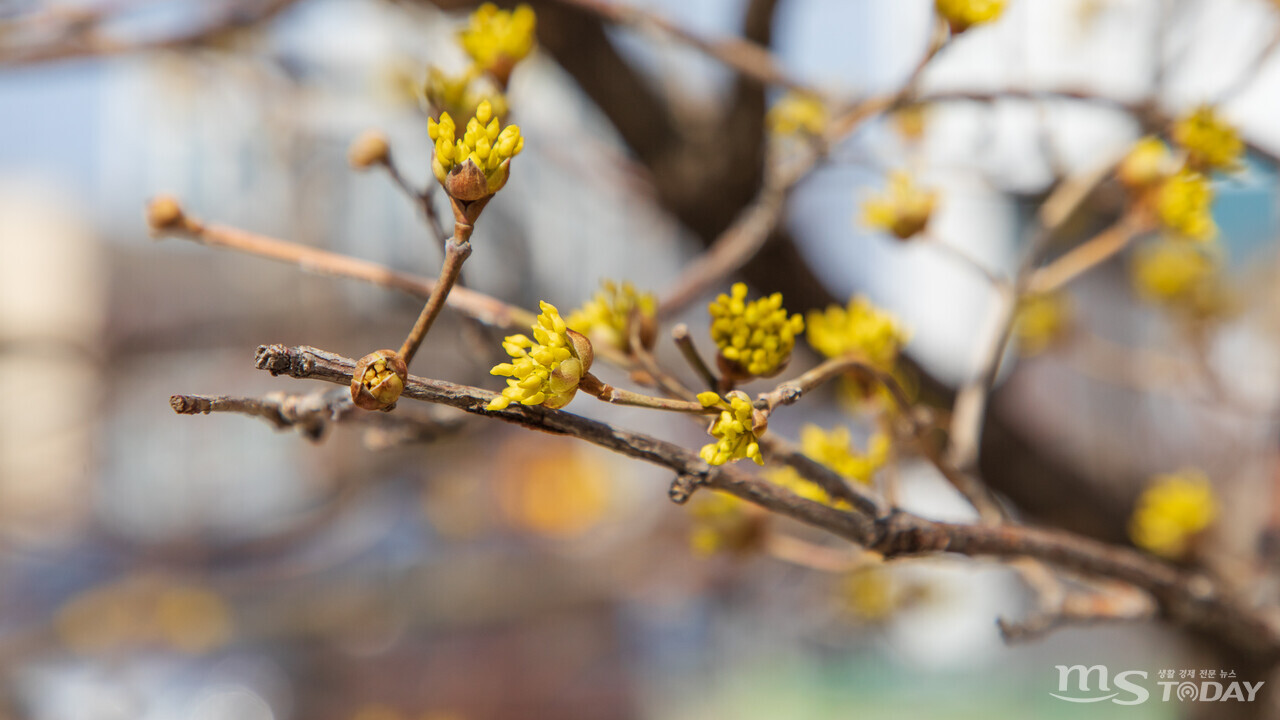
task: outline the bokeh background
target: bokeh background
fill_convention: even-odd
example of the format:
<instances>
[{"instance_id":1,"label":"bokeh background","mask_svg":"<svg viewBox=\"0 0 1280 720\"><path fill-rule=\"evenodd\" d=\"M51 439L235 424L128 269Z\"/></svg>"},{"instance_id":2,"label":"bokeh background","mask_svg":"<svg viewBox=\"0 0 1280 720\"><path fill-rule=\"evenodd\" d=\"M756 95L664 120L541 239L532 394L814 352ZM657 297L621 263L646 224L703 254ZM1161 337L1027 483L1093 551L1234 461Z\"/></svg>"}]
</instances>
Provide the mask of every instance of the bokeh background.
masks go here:
<instances>
[{"instance_id":1,"label":"bokeh background","mask_svg":"<svg viewBox=\"0 0 1280 720\"><path fill-rule=\"evenodd\" d=\"M178 1L0 3L0 374L10 383L0 402L0 717L66 720L119 718L336 719L640 718L1183 717L1178 704L1072 707L1049 698L1061 663L1141 669L1235 667L1210 638L1187 638L1153 623L1065 631L1025 645L1004 646L994 619L1026 612L1029 597L1015 573L996 563L944 558L903 561L874 579L847 574L848 547L783 524L780 532L820 546L805 563L766 552L694 552L695 512L667 501L667 474L584 445L426 407L412 408L438 432L408 439L366 423L338 426L318 444L241 415L174 416L166 401L174 392L255 396L317 389L253 369L253 350L261 343L309 344L354 357L398 342L420 308L390 291L147 234L142 207L156 193L174 193L193 215L434 277L441 254L414 207L384 175L350 170L346 146L364 128L381 128L412 183L427 184L431 148L416 90L430 64L457 71L465 60L453 37L469 6L458 1L300 0L256 23L174 46L34 62L30 51L60 40L45 20L106 7L113 37L148 46L256 3ZM1220 110L1254 145L1243 170L1217 182L1215 213L1241 309L1195 353L1170 317L1133 299L1124 257L1072 285L1077 324L1094 340L1006 363L983 439L983 475L1031 519L1126 543L1125 520L1147 476L1194 464L1212 476L1225 508L1210 549L1225 572L1251 578L1276 563L1264 541L1279 516L1275 490L1277 382L1276 197L1280 63L1270 61L1280 10L1261 0L1014 0L1002 20L958 38L923 76L926 93L1071 89L1174 113L1227 96ZM477 228L465 276L472 287L528 308L543 298L567 310L586 300L605 276L661 292L752 196L764 157L763 104L778 99L664 33L615 27L556 2L536 3L544 45L513 74L509 100L528 145ZM794 311L863 293L897 313L914 333L908 351L923 376L951 388L971 377L994 293L973 270L928 247L897 244L857 223L858 203L892 168L911 167L943 194L933 231L1000 273L1015 270L1035 210L1053 184L1113 162L1144 130L1116 104L1036 97L939 103L916 142L877 120L843 143L792 195L782 233L743 275L759 292L783 291ZM766 39L788 72L841 98L897 88L925 50L932 2L779 0ZM447 312L415 365L416 373L490 388L495 337ZM675 129L720 139L725 169L674 168L664 153L688 138L643 136L624 117L647 118L655 98ZM709 37L742 34L745 1L631 1ZM972 520L968 507L928 469L907 460L900 469L905 506L934 518ZM571 410L698 447L699 432L651 412L599 407L580 398ZM770 431L794 435L802 421L851 426L861 444L870 428L831 397L814 397L778 416ZM684 317L705 349L706 319L700 302ZM608 88L626 87L619 61L646 92L609 98ZM1105 195L1086 207L1103 218L1115 205ZM680 369L679 355L662 342L659 360ZM1160 375L1137 348L1166 360Z\"/></svg>"}]
</instances>

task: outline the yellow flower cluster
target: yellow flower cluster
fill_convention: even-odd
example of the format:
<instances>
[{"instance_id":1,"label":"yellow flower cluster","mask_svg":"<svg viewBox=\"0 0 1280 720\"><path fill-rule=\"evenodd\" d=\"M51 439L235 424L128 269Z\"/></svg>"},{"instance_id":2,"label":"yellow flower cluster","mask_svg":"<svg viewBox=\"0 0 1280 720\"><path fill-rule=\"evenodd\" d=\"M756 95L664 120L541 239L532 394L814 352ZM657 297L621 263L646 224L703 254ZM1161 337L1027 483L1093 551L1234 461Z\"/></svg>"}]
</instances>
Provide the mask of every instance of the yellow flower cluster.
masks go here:
<instances>
[{"instance_id":1,"label":"yellow flower cluster","mask_svg":"<svg viewBox=\"0 0 1280 720\"><path fill-rule=\"evenodd\" d=\"M1188 299L1202 290L1213 278L1217 269L1215 260L1200 247L1174 242L1159 242L1145 247L1135 254L1132 269L1132 278L1135 289L1142 298L1159 303L1176 303Z\"/></svg>"},{"instance_id":2,"label":"yellow flower cluster","mask_svg":"<svg viewBox=\"0 0 1280 720\"><path fill-rule=\"evenodd\" d=\"M449 113L442 113L439 122L428 119L428 132L435 145L432 168L437 180L450 189L447 181L449 173L456 167L470 162L484 174L485 188L476 188L481 197L495 193L504 186L509 175L510 160L522 151L524 143L518 126L512 125L502 128L488 100L480 103L475 114L468 122L462 138L457 138L455 124ZM479 197L459 197L463 200L473 200Z\"/></svg>"},{"instance_id":3,"label":"yellow flower cluster","mask_svg":"<svg viewBox=\"0 0 1280 720\"><path fill-rule=\"evenodd\" d=\"M234 633L232 610L223 597L206 587L149 575L128 577L121 581L91 589L74 597L57 610L54 620L54 629L59 639L72 651L84 653L113 652L141 646L160 645L191 654L203 654L223 646Z\"/></svg>"},{"instance_id":4,"label":"yellow flower cluster","mask_svg":"<svg viewBox=\"0 0 1280 720\"><path fill-rule=\"evenodd\" d=\"M494 117L504 118L508 111L506 97L499 91L480 91L473 86L476 75L476 68L472 67L460 75L452 77L433 65L428 70L428 75L423 91L428 102L434 110L433 114L446 113L458 117L474 116L480 104L486 100L490 103Z\"/></svg>"},{"instance_id":5,"label":"yellow flower cluster","mask_svg":"<svg viewBox=\"0 0 1280 720\"><path fill-rule=\"evenodd\" d=\"M532 52L535 42L536 15L528 5L521 4L513 11L499 10L493 3L484 3L470 17L468 26L459 32L459 40L464 50L479 68L491 74L504 87L515 64Z\"/></svg>"},{"instance_id":6,"label":"yellow flower cluster","mask_svg":"<svg viewBox=\"0 0 1280 720\"><path fill-rule=\"evenodd\" d=\"M755 410L748 395L740 391L731 391L722 399L717 393L708 391L697 396L700 403L707 408L717 407L722 411L712 423L709 432L718 441L703 446L699 454L702 459L712 465L722 465L733 460L749 458L759 465L764 464L755 427Z\"/></svg>"},{"instance_id":7,"label":"yellow flower cluster","mask_svg":"<svg viewBox=\"0 0 1280 720\"><path fill-rule=\"evenodd\" d=\"M507 442L500 451L498 469L494 477L497 493L497 506L509 526L546 537L565 538L580 536L605 520L613 504L611 468L601 458L601 453L586 451L579 445L568 442L548 442L546 437Z\"/></svg>"},{"instance_id":8,"label":"yellow flower cluster","mask_svg":"<svg viewBox=\"0 0 1280 720\"><path fill-rule=\"evenodd\" d=\"M765 119L770 130L779 135L800 135L821 136L828 122L828 111L821 99L810 93L794 91L788 93L771 108Z\"/></svg>"},{"instance_id":9,"label":"yellow flower cluster","mask_svg":"<svg viewBox=\"0 0 1280 720\"><path fill-rule=\"evenodd\" d=\"M1213 239L1217 233L1211 210L1214 193L1207 176L1190 170L1183 170L1163 181L1156 196L1156 212L1163 225L1183 237L1202 242Z\"/></svg>"},{"instance_id":10,"label":"yellow flower cluster","mask_svg":"<svg viewBox=\"0 0 1280 720\"><path fill-rule=\"evenodd\" d=\"M1118 166L1117 175L1121 182L1131 189L1138 190L1153 186L1172 174L1176 167L1173 154L1162 139L1152 136L1147 136L1136 142Z\"/></svg>"},{"instance_id":11,"label":"yellow flower cluster","mask_svg":"<svg viewBox=\"0 0 1280 720\"><path fill-rule=\"evenodd\" d=\"M801 429L801 449L806 456L849 480L869 486L875 474L887 460L890 444L888 436L882 433L875 433L870 439L867 452L863 454L854 447L849 431L841 426L828 431L810 423ZM783 467L767 471L766 477L772 482L788 489L803 498L840 509L850 509L846 501L834 499L818 484L801 476L793 467Z\"/></svg>"},{"instance_id":12,"label":"yellow flower cluster","mask_svg":"<svg viewBox=\"0 0 1280 720\"><path fill-rule=\"evenodd\" d=\"M690 507L693 524L690 540L692 549L698 554L709 555L722 550L745 552L756 548L763 538L764 525L762 516L747 503L737 497L721 492L698 493Z\"/></svg>"},{"instance_id":13,"label":"yellow flower cluster","mask_svg":"<svg viewBox=\"0 0 1280 720\"><path fill-rule=\"evenodd\" d=\"M863 202L863 223L870 228L889 232L899 239L906 240L924 231L935 208L937 197L936 192L922 189L915 184L909 174L899 171L890 173L884 194L870 196Z\"/></svg>"},{"instance_id":14,"label":"yellow flower cluster","mask_svg":"<svg viewBox=\"0 0 1280 720\"><path fill-rule=\"evenodd\" d=\"M887 567L882 564L876 564L859 568L845 575L840 582L839 593L847 609L861 620L873 622L886 620L898 609L901 590Z\"/></svg>"},{"instance_id":15,"label":"yellow flower cluster","mask_svg":"<svg viewBox=\"0 0 1280 720\"><path fill-rule=\"evenodd\" d=\"M885 370L891 369L902 346L906 343L908 336L892 315L876 307L864 296L856 296L850 300L847 307L831 306L822 312L813 311L808 314L808 339L811 346L826 357L832 358L850 356L858 357L869 364Z\"/></svg>"},{"instance_id":16,"label":"yellow flower cluster","mask_svg":"<svg viewBox=\"0 0 1280 720\"><path fill-rule=\"evenodd\" d=\"M566 322L571 328L588 336L595 342L603 342L624 352L630 349L630 320L632 312L638 310L642 321L654 318L656 314L656 298L651 292L639 293L629 281L619 285L608 279L601 283L602 290L580 308L570 314Z\"/></svg>"},{"instance_id":17,"label":"yellow flower cluster","mask_svg":"<svg viewBox=\"0 0 1280 720\"><path fill-rule=\"evenodd\" d=\"M780 371L789 360L795 343L795 336L804 331L804 319L800 314L788 315L782 304L781 294L777 293L750 302L746 302L747 286L741 282L732 286L730 295L722 294L708 306L712 321L710 330L712 338L718 347L720 356L736 371L752 376L768 377Z\"/></svg>"},{"instance_id":18,"label":"yellow flower cluster","mask_svg":"<svg viewBox=\"0 0 1280 720\"><path fill-rule=\"evenodd\" d=\"M953 33L960 33L975 25L994 21L998 19L1003 12L1005 4L1005 0L935 0L935 6L937 11L949 24Z\"/></svg>"},{"instance_id":19,"label":"yellow flower cluster","mask_svg":"<svg viewBox=\"0 0 1280 720\"><path fill-rule=\"evenodd\" d=\"M566 406L576 394L581 379L591 366L591 352L579 348L557 309L549 303L540 302L541 313L532 329L534 340L522 334L507 336L502 346L515 362L498 364L492 368L491 374L508 377L506 390L486 406L487 410L503 410L514 401L526 405L544 405L552 409Z\"/></svg>"},{"instance_id":20,"label":"yellow flower cluster","mask_svg":"<svg viewBox=\"0 0 1280 720\"><path fill-rule=\"evenodd\" d=\"M1068 296L1060 291L1051 293L1038 293L1025 296L1019 302L1016 319L1015 332L1021 352L1025 355L1033 355L1038 354L1049 348L1064 332L1069 326L1072 316L1072 310Z\"/></svg>"},{"instance_id":21,"label":"yellow flower cluster","mask_svg":"<svg viewBox=\"0 0 1280 720\"><path fill-rule=\"evenodd\" d=\"M1137 545L1155 554L1169 558L1180 558L1187 553L1194 538L1211 524L1217 515L1217 503L1208 479L1202 471L1187 468L1176 473L1157 476L1140 497L1130 523L1130 536Z\"/></svg>"},{"instance_id":22,"label":"yellow flower cluster","mask_svg":"<svg viewBox=\"0 0 1280 720\"><path fill-rule=\"evenodd\" d=\"M928 106L923 103L909 103L892 112L891 121L896 132L905 140L912 143L920 141L924 137L928 122Z\"/></svg>"},{"instance_id":23,"label":"yellow flower cluster","mask_svg":"<svg viewBox=\"0 0 1280 720\"><path fill-rule=\"evenodd\" d=\"M1175 122L1171 134L1174 141L1186 151L1188 167L1203 172L1214 170L1229 170L1238 167L1244 152L1244 145L1236 130L1219 117L1212 106L1202 105Z\"/></svg>"}]
</instances>

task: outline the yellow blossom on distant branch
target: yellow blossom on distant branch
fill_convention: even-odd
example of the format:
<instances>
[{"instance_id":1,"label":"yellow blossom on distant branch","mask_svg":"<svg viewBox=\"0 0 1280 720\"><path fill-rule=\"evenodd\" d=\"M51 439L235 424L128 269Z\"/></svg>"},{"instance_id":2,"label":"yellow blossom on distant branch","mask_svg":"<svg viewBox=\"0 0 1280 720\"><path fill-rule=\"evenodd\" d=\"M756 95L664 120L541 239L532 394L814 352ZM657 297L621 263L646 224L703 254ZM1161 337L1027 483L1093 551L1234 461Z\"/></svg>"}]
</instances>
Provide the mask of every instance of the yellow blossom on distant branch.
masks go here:
<instances>
[{"instance_id":1,"label":"yellow blossom on distant branch","mask_svg":"<svg viewBox=\"0 0 1280 720\"><path fill-rule=\"evenodd\" d=\"M763 538L764 518L746 502L734 496L720 492L698 493L689 507L693 521L690 543L692 548L698 554L709 555L722 550L743 552L756 548Z\"/></svg>"},{"instance_id":2,"label":"yellow blossom on distant branch","mask_svg":"<svg viewBox=\"0 0 1280 720\"><path fill-rule=\"evenodd\" d=\"M847 609L860 619L866 621L882 621L892 616L899 606L898 597L900 591L890 574L890 570L881 563L859 568L845 575L840 582L840 595Z\"/></svg>"},{"instance_id":3,"label":"yellow blossom on distant branch","mask_svg":"<svg viewBox=\"0 0 1280 720\"><path fill-rule=\"evenodd\" d=\"M1184 170L1168 178L1160 185L1156 199L1156 211L1160 221L1164 226L1179 235L1197 241L1207 241L1216 236L1217 228L1214 222L1211 209L1214 193L1207 177L1194 171Z\"/></svg>"},{"instance_id":4,"label":"yellow blossom on distant branch","mask_svg":"<svg viewBox=\"0 0 1280 720\"><path fill-rule=\"evenodd\" d=\"M856 296L844 307L832 305L822 312L812 311L808 314L808 341L813 348L828 358L852 356L883 370L892 369L900 350L909 337L892 315L876 307L864 296Z\"/></svg>"},{"instance_id":5,"label":"yellow blossom on distant branch","mask_svg":"<svg viewBox=\"0 0 1280 720\"><path fill-rule=\"evenodd\" d=\"M822 100L811 93L793 91L788 93L769 109L766 119L769 130L780 135L795 135L804 134L817 137L822 135L828 122L828 111Z\"/></svg>"},{"instance_id":6,"label":"yellow blossom on distant branch","mask_svg":"<svg viewBox=\"0 0 1280 720\"><path fill-rule=\"evenodd\" d=\"M801 429L801 450L809 458L839 474L846 479L864 485L869 485L875 474L887 461L890 444L889 437L881 432L871 436L866 453L859 451L854 445L848 429L840 426L829 431L808 423ZM788 466L766 471L766 476L771 482L787 488L801 497L840 509L850 509L846 501L832 498L820 485L804 477L793 468Z\"/></svg>"},{"instance_id":7,"label":"yellow blossom on distant branch","mask_svg":"<svg viewBox=\"0 0 1280 720\"><path fill-rule=\"evenodd\" d=\"M1168 146L1159 137L1147 136L1136 142L1118 166L1117 175L1121 182L1131 189L1142 189L1156 184L1168 177L1176 169L1174 157Z\"/></svg>"},{"instance_id":8,"label":"yellow blossom on distant branch","mask_svg":"<svg viewBox=\"0 0 1280 720\"><path fill-rule=\"evenodd\" d=\"M447 113L454 117L469 117L474 116L481 102L489 101L494 116L500 119L504 118L508 111L505 95L495 89L489 92L476 88L474 67L457 76L449 75L433 65L428 70L427 80L422 90L432 109L432 117L438 117L442 113Z\"/></svg>"},{"instance_id":9,"label":"yellow blossom on distant branch","mask_svg":"<svg viewBox=\"0 0 1280 720\"><path fill-rule=\"evenodd\" d=\"M918 142L924 137L926 129L929 110L927 105L923 103L909 103L892 112L890 118L895 130L908 142Z\"/></svg>"},{"instance_id":10,"label":"yellow blossom on distant branch","mask_svg":"<svg viewBox=\"0 0 1280 720\"><path fill-rule=\"evenodd\" d=\"M795 343L795 336L804 331L804 317L798 314L789 315L782 305L782 297L779 292L747 303L747 285L736 282L728 295L722 294L708 306L711 317L711 335L718 348L721 368L728 375L769 377L780 371L788 362Z\"/></svg>"},{"instance_id":11,"label":"yellow blossom on distant branch","mask_svg":"<svg viewBox=\"0 0 1280 720\"><path fill-rule=\"evenodd\" d=\"M595 342L604 342L621 351L626 352L630 351L631 320L633 312L637 313L637 318L641 325L639 331L642 344L647 347L652 345L656 337L656 298L651 292L639 293L629 281L619 285L609 279L601 282L602 290L580 308L572 312L566 321L570 327L586 335Z\"/></svg>"},{"instance_id":12,"label":"yellow blossom on distant branch","mask_svg":"<svg viewBox=\"0 0 1280 720\"><path fill-rule=\"evenodd\" d=\"M506 337L502 346L514 362L497 364L490 374L508 377L506 389L485 408L492 411L505 409L512 401L527 405L542 405L555 409L567 405L576 393L582 378L590 368L593 358L590 344L585 337L569 329L556 308L548 303L540 302L541 313L532 329L535 339L520 334Z\"/></svg>"},{"instance_id":13,"label":"yellow blossom on distant branch","mask_svg":"<svg viewBox=\"0 0 1280 720\"><path fill-rule=\"evenodd\" d=\"M975 25L991 22L997 20L1003 12L1006 0L936 0L935 5L938 14L947 21L953 33L960 33Z\"/></svg>"},{"instance_id":14,"label":"yellow blossom on distant branch","mask_svg":"<svg viewBox=\"0 0 1280 720\"><path fill-rule=\"evenodd\" d=\"M906 240L922 232L926 227L935 208L937 197L937 192L922 189L916 185L908 173L896 171L889 174L886 190L883 194L869 196L863 203L863 223L870 228L889 232L899 239Z\"/></svg>"},{"instance_id":15,"label":"yellow blossom on distant branch","mask_svg":"<svg viewBox=\"0 0 1280 720\"><path fill-rule=\"evenodd\" d=\"M500 10L492 3L484 3L470 16L468 26L459 32L459 40L464 50L480 69L491 74L504 88L514 66L531 52L535 44L536 15L529 5L521 4L512 11Z\"/></svg>"},{"instance_id":16,"label":"yellow blossom on distant branch","mask_svg":"<svg viewBox=\"0 0 1280 720\"><path fill-rule=\"evenodd\" d=\"M1158 303L1171 303L1187 299L1213 277L1217 269L1215 260L1203 249L1188 244L1164 241L1145 246L1135 254L1132 269L1133 286L1141 298Z\"/></svg>"},{"instance_id":17,"label":"yellow blossom on distant branch","mask_svg":"<svg viewBox=\"0 0 1280 720\"><path fill-rule=\"evenodd\" d=\"M1213 170L1229 170L1238 167L1244 152L1244 145L1236 130L1220 118L1212 106L1202 105L1175 122L1171 133L1174 141L1186 150L1188 166L1203 173Z\"/></svg>"},{"instance_id":18,"label":"yellow blossom on distant branch","mask_svg":"<svg viewBox=\"0 0 1280 720\"><path fill-rule=\"evenodd\" d=\"M1170 558L1179 558L1185 556L1196 536L1210 526L1216 517L1218 509L1212 488L1206 475L1197 469L1186 469L1175 473L1157 476L1140 497L1130 523L1130 534L1135 544L1155 554Z\"/></svg>"},{"instance_id":19,"label":"yellow blossom on distant branch","mask_svg":"<svg viewBox=\"0 0 1280 720\"><path fill-rule=\"evenodd\" d=\"M499 466L494 478L498 494L497 505L508 522L515 527L547 537L564 538L579 536L600 524L606 517L611 505L612 483L610 468L598 455L568 442L545 442L544 438L525 439L508 442L501 452Z\"/></svg>"},{"instance_id":20,"label":"yellow blossom on distant branch","mask_svg":"<svg viewBox=\"0 0 1280 720\"><path fill-rule=\"evenodd\" d=\"M432 169L437 179L451 196L463 201L470 202L494 194L504 186L508 178L511 159L522 151L524 143L518 126L512 125L502 128L499 119L494 116L492 105L487 99L477 107L476 114L468 122L462 137L457 138L455 122L448 113L442 113L439 122L428 118L428 132L435 145Z\"/></svg>"},{"instance_id":21,"label":"yellow blossom on distant branch","mask_svg":"<svg viewBox=\"0 0 1280 720\"><path fill-rule=\"evenodd\" d=\"M723 399L716 392L701 392L697 397L703 407L721 409L720 413L712 423L709 432L717 441L703 446L700 451L700 458L712 465L720 465L742 458L749 458L759 465L764 464L758 441L758 434L764 431L762 414L758 416L748 395L740 391L731 391Z\"/></svg>"},{"instance_id":22,"label":"yellow blossom on distant branch","mask_svg":"<svg viewBox=\"0 0 1280 720\"><path fill-rule=\"evenodd\" d=\"M1018 305L1015 328L1019 350L1026 355L1040 354L1061 337L1070 324L1072 316L1072 311L1068 296L1062 292L1030 294L1021 298Z\"/></svg>"}]
</instances>

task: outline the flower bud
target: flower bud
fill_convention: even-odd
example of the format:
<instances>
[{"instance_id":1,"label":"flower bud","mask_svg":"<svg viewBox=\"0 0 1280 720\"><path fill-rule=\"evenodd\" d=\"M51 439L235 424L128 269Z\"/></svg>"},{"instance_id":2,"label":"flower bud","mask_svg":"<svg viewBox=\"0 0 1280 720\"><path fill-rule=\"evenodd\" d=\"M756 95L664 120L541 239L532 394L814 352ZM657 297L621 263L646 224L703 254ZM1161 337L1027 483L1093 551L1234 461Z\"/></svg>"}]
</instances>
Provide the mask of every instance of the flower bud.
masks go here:
<instances>
[{"instance_id":1,"label":"flower bud","mask_svg":"<svg viewBox=\"0 0 1280 720\"><path fill-rule=\"evenodd\" d=\"M351 385L352 399L356 406L366 410L378 410L389 411L393 408L404 388L408 377L407 365L401 356L395 350L383 349L369 354L360 359L353 374Z\"/></svg>"},{"instance_id":2,"label":"flower bud","mask_svg":"<svg viewBox=\"0 0 1280 720\"><path fill-rule=\"evenodd\" d=\"M170 195L165 194L153 198L148 204L146 214L148 224L152 231L172 230L184 227L187 223L182 209L177 199Z\"/></svg>"},{"instance_id":3,"label":"flower bud","mask_svg":"<svg viewBox=\"0 0 1280 720\"><path fill-rule=\"evenodd\" d=\"M384 134L376 130L366 130L351 143L348 152L349 165L356 170L363 170L388 162L390 153L388 140Z\"/></svg>"},{"instance_id":4,"label":"flower bud","mask_svg":"<svg viewBox=\"0 0 1280 720\"><path fill-rule=\"evenodd\" d=\"M489 190L488 180L482 170L469 159L464 162L457 164L448 172L444 184L444 188L449 195L465 203L473 202L491 194Z\"/></svg>"}]
</instances>

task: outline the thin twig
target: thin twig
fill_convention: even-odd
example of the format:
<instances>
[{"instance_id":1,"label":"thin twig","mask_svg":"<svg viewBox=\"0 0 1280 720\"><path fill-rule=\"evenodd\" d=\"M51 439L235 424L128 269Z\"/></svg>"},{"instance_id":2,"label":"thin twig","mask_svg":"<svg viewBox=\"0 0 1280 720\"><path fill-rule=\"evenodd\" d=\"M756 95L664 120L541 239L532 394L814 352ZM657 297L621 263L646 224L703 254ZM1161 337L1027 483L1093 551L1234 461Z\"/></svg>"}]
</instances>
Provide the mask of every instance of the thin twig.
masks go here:
<instances>
[{"instance_id":1,"label":"thin twig","mask_svg":"<svg viewBox=\"0 0 1280 720\"><path fill-rule=\"evenodd\" d=\"M629 342L631 356L638 368L669 396L691 402L696 400L696 393L685 386L680 380L663 369L649 349L644 346L644 324L638 309L633 309L628 322Z\"/></svg>"},{"instance_id":2,"label":"thin twig","mask_svg":"<svg viewBox=\"0 0 1280 720\"><path fill-rule=\"evenodd\" d=\"M610 386L588 372L583 377L579 386L581 390L610 404L649 408L667 411L700 414L713 414L721 412L719 408L707 408L698 402L657 397Z\"/></svg>"},{"instance_id":3,"label":"thin twig","mask_svg":"<svg viewBox=\"0 0 1280 720\"><path fill-rule=\"evenodd\" d=\"M438 315L445 305L446 300L459 276L462 266L471 253L469 238L473 227L460 222L455 224L455 234L446 247L445 256L440 275L417 320L401 347L399 353L406 365L410 364Z\"/></svg>"},{"instance_id":4,"label":"thin twig","mask_svg":"<svg viewBox=\"0 0 1280 720\"><path fill-rule=\"evenodd\" d=\"M928 247L937 249L983 276L989 284L998 289L1005 288L1011 285L1011 281L1007 278L999 275L962 248L946 241L926 231L919 239Z\"/></svg>"},{"instance_id":5,"label":"thin twig","mask_svg":"<svg viewBox=\"0 0 1280 720\"><path fill-rule=\"evenodd\" d=\"M687 325L680 323L672 328L672 338L682 355L704 384L708 390L715 390L720 386L720 381L703 359L694 344Z\"/></svg>"},{"instance_id":6,"label":"thin twig","mask_svg":"<svg viewBox=\"0 0 1280 720\"><path fill-rule=\"evenodd\" d=\"M829 149L856 130L866 121L909 100L923 71L946 43L946 36L934 34L923 56L898 92L868 97L853 103L838 113L808 154L789 164L776 163L767 170L764 183L756 197L712 243L706 251L686 266L659 304L658 317L663 320L676 316L695 300L723 283L725 279L748 262L762 249L781 220L789 192L826 157ZM575 2L595 0L563 0Z\"/></svg>"},{"instance_id":7,"label":"thin twig","mask_svg":"<svg viewBox=\"0 0 1280 720\"><path fill-rule=\"evenodd\" d=\"M427 190L419 191L413 187L399 169L392 153L388 152L385 158L381 164L398 188L421 209L436 240L443 246L450 241L450 236L443 223L433 201L434 191L434 185L429 185Z\"/></svg>"},{"instance_id":8,"label":"thin twig","mask_svg":"<svg viewBox=\"0 0 1280 720\"><path fill-rule=\"evenodd\" d=\"M278 430L295 429L312 442L321 441L331 425L355 422L375 427L387 437L399 438L396 444L434 440L461 427L461 422L419 417L412 413L398 412L393 414L357 412L348 390L333 390L303 394L270 393L260 398L198 395L172 395L169 403L177 414L235 413L264 419Z\"/></svg>"},{"instance_id":9,"label":"thin twig","mask_svg":"<svg viewBox=\"0 0 1280 720\"><path fill-rule=\"evenodd\" d=\"M758 395L755 405L770 415L778 406L794 404L805 394L834 378L851 371L869 371L873 369L860 359L855 357L840 357L830 359L791 380L781 383L774 390ZM904 402L910 404L904 394Z\"/></svg>"},{"instance_id":10,"label":"thin twig","mask_svg":"<svg viewBox=\"0 0 1280 720\"><path fill-rule=\"evenodd\" d=\"M1147 229L1149 225L1130 212L1101 232L1059 257L1049 264L1032 273L1026 285L1026 290L1032 293L1047 293L1061 288L1074 279L1123 251L1136 237Z\"/></svg>"},{"instance_id":11,"label":"thin twig","mask_svg":"<svg viewBox=\"0 0 1280 720\"><path fill-rule=\"evenodd\" d=\"M227 249L296 265L303 270L320 275L356 279L423 299L431 297L437 281L393 270L377 263L310 247L223 225L206 225L198 219L184 214L176 223L152 229L156 235L188 239L212 247ZM456 311L489 325L508 330L524 328L536 323L536 315L524 309L504 303L492 297L466 288L456 287L447 296L447 304Z\"/></svg>"},{"instance_id":12,"label":"thin twig","mask_svg":"<svg viewBox=\"0 0 1280 720\"><path fill-rule=\"evenodd\" d=\"M598 0L560 0L561 4L570 5L590 12L611 23L641 30L652 28L671 36L700 51L742 74L755 79L766 85L774 85L813 95L821 95L816 89L788 75L769 49L743 38L712 39L704 38L648 10L628 5Z\"/></svg>"}]
</instances>

